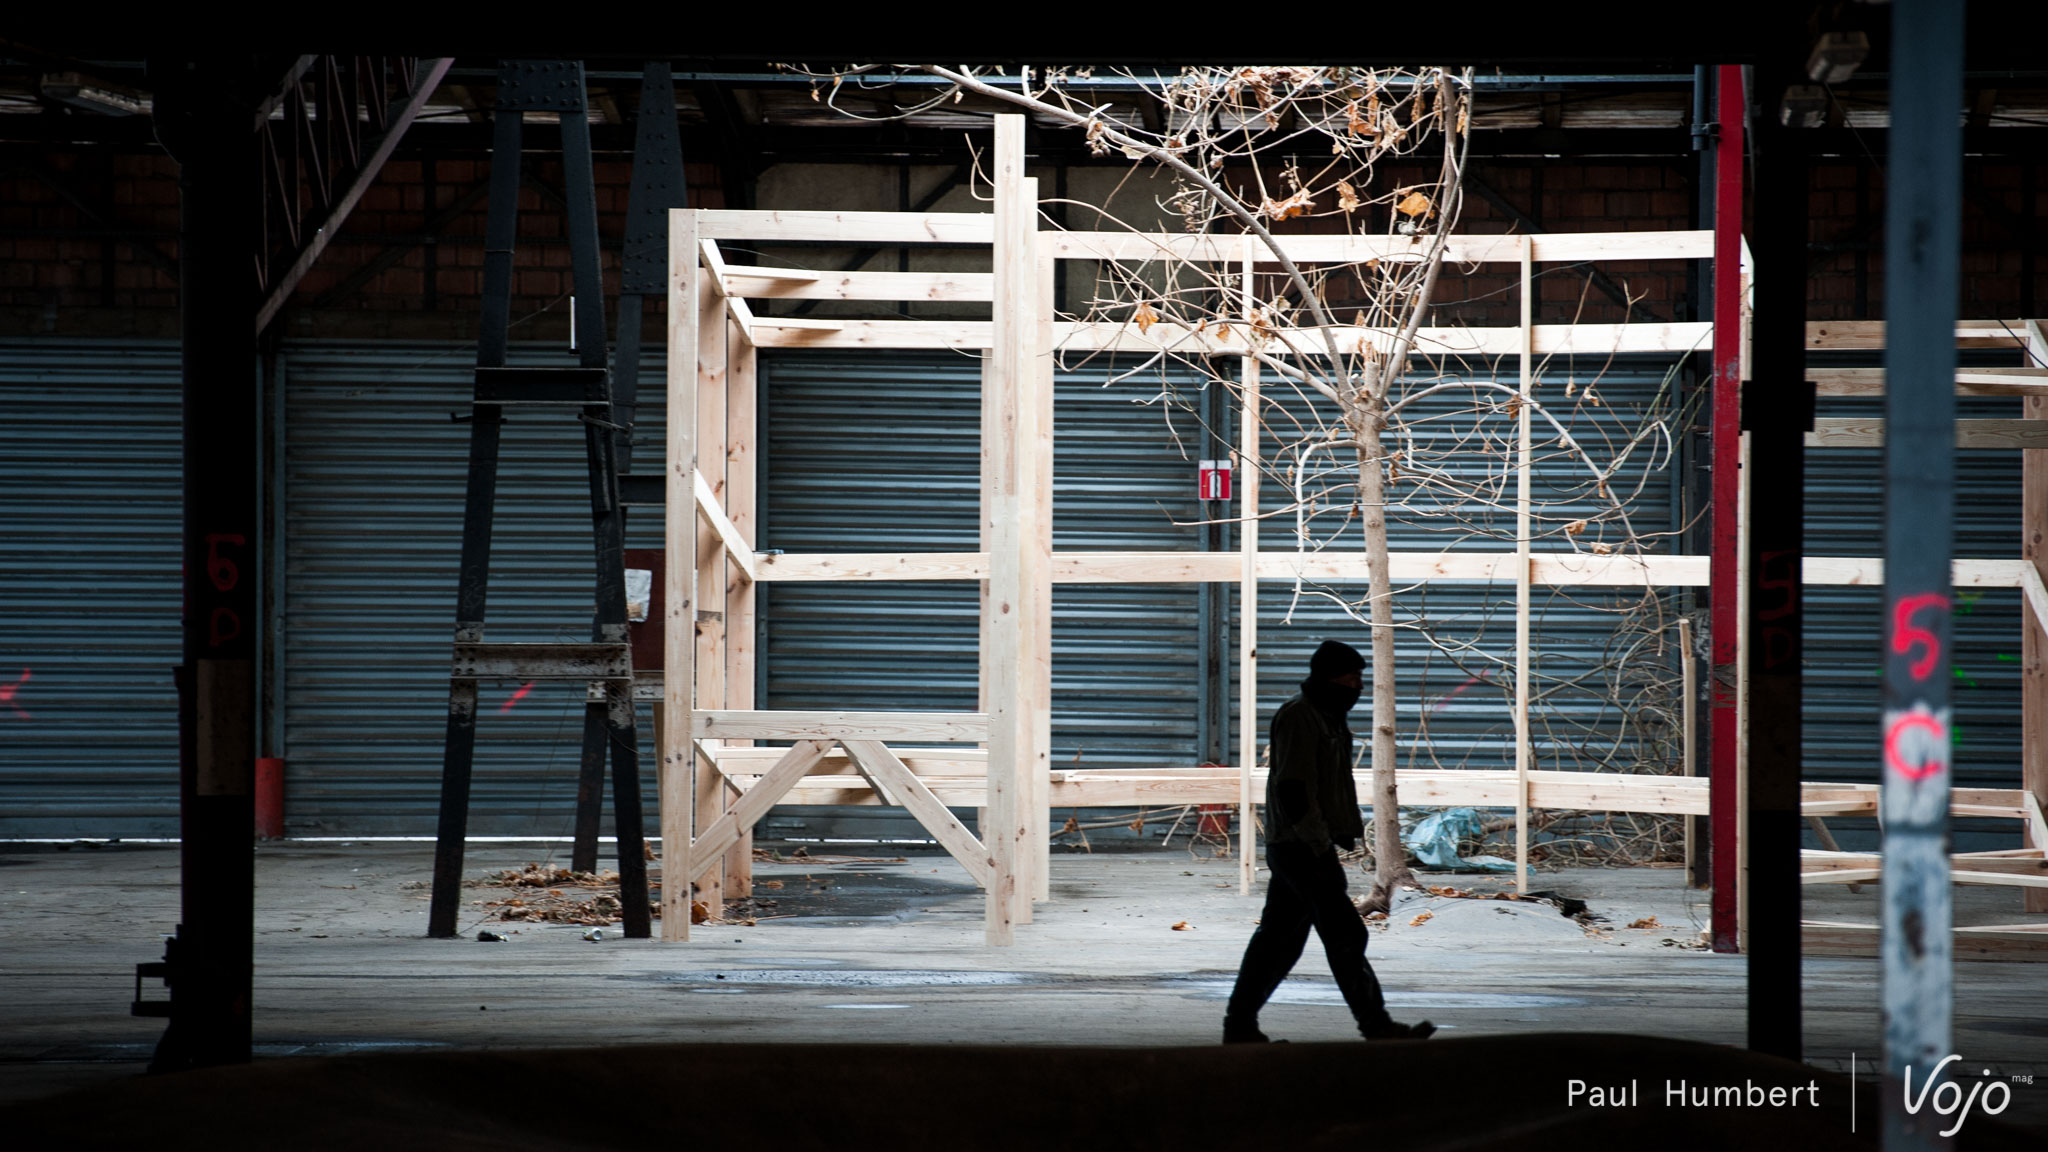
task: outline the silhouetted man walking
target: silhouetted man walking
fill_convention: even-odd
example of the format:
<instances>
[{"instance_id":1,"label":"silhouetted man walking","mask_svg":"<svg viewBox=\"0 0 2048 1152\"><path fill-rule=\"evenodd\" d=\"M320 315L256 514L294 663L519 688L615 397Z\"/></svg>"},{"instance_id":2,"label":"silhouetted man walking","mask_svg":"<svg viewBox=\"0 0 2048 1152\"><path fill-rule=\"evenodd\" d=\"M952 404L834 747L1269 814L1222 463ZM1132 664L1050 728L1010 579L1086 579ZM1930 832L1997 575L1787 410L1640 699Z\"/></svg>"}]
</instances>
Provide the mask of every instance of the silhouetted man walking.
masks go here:
<instances>
[{"instance_id":1,"label":"silhouetted man walking","mask_svg":"<svg viewBox=\"0 0 2048 1152\"><path fill-rule=\"evenodd\" d=\"M1262 1043L1268 1040L1257 1028L1257 1015L1300 956L1312 925L1323 944L1330 968L1363 1036L1369 1039L1425 1038L1436 1029L1426 1021L1408 1026L1390 1019L1378 981L1365 957L1368 931L1349 897L1338 848L1353 849L1364 831L1352 772L1352 735L1344 719L1362 691L1363 657L1352 647L1331 639L1317 648L1300 691L1274 714L1270 734L1270 768L1266 798L1267 850L1271 876L1260 923L1247 947L1225 1016L1224 1043Z\"/></svg>"}]
</instances>

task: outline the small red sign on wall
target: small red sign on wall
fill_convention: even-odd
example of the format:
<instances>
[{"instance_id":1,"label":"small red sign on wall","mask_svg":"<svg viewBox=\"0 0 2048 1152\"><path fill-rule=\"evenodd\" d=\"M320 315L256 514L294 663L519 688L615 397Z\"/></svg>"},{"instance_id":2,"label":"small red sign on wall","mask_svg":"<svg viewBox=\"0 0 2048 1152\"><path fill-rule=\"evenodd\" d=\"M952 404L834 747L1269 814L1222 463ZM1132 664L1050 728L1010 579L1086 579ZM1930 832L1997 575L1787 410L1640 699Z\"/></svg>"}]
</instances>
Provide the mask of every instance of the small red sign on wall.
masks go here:
<instances>
[{"instance_id":1,"label":"small red sign on wall","mask_svg":"<svg viewBox=\"0 0 2048 1152\"><path fill-rule=\"evenodd\" d=\"M1201 460L1200 464L1199 483L1199 499L1228 501L1231 497L1231 466L1229 460Z\"/></svg>"}]
</instances>

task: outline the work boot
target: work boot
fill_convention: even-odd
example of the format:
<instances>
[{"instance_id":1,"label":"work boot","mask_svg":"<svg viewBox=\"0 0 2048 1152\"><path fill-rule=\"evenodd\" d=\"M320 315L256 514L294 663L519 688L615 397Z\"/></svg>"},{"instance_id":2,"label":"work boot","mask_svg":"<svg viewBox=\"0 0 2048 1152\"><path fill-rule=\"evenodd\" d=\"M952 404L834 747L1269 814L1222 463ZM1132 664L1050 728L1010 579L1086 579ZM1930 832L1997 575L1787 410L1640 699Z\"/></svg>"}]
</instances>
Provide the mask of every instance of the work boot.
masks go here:
<instances>
[{"instance_id":1,"label":"work boot","mask_svg":"<svg viewBox=\"0 0 2048 1152\"><path fill-rule=\"evenodd\" d=\"M1372 1026L1361 1026L1360 1032L1367 1040L1393 1040L1406 1039L1419 1040L1428 1038L1436 1029L1432 1023L1425 1020L1412 1025L1399 1023L1388 1019Z\"/></svg>"}]
</instances>

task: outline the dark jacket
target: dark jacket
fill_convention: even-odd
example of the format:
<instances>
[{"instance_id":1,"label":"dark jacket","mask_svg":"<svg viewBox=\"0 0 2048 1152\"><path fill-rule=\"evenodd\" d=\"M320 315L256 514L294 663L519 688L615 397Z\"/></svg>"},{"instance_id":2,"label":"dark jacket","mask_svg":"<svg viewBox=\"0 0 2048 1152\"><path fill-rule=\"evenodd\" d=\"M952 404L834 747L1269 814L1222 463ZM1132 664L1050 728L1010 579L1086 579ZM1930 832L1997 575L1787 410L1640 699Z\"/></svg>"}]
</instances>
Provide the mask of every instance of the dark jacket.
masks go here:
<instances>
[{"instance_id":1,"label":"dark jacket","mask_svg":"<svg viewBox=\"0 0 2048 1152\"><path fill-rule=\"evenodd\" d=\"M1266 793L1267 839L1270 844L1297 843L1321 850L1340 838L1358 839L1364 832L1352 770L1353 737L1340 712L1335 715L1300 693L1286 701L1274 714L1270 732L1270 768Z\"/></svg>"}]
</instances>

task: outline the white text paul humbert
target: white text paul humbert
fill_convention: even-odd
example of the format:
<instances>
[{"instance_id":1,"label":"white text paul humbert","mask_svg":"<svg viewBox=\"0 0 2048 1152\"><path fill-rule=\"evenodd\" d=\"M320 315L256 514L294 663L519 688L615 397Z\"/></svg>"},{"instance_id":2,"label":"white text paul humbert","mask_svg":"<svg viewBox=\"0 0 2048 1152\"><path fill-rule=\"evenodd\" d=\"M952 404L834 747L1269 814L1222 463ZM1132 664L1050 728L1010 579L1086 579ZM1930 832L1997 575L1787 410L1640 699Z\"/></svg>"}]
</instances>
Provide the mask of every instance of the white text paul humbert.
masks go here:
<instances>
[{"instance_id":1,"label":"white text paul humbert","mask_svg":"<svg viewBox=\"0 0 2048 1152\"><path fill-rule=\"evenodd\" d=\"M1800 1087L1764 1086L1746 1080L1740 1085L1700 1085L1667 1078L1664 1082L1663 1103L1668 1107L1818 1107L1818 1081ZM1567 1084L1567 1105L1572 1106L1610 1107L1633 1107L1640 1104L1639 1082L1633 1079L1620 1084L1590 1085L1581 1079L1568 1079Z\"/></svg>"}]
</instances>

